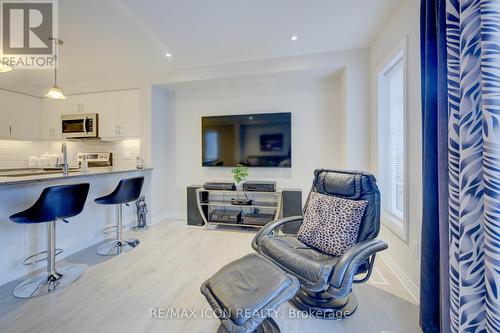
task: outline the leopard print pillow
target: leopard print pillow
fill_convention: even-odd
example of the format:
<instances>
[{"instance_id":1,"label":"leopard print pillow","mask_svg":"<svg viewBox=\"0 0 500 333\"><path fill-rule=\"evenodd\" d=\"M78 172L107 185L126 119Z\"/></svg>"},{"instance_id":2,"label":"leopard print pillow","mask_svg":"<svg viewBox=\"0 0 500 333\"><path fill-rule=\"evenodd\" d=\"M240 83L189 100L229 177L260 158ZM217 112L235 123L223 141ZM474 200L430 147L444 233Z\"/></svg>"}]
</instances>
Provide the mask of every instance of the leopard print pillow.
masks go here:
<instances>
[{"instance_id":1,"label":"leopard print pillow","mask_svg":"<svg viewBox=\"0 0 500 333\"><path fill-rule=\"evenodd\" d=\"M312 192L309 201L308 206L304 215L304 219L298 233L298 239L308 245L335 256L340 256L356 243L360 226L365 209L367 205L367 201L363 200L351 200L330 196L315 192Z\"/></svg>"}]
</instances>

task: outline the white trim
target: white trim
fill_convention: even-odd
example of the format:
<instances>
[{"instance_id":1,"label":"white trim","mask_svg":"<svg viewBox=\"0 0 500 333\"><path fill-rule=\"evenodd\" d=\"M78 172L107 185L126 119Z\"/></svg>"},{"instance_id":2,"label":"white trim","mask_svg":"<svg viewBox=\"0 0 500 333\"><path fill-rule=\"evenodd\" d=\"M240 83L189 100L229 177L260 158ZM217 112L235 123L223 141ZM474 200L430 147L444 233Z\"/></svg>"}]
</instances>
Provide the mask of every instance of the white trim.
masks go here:
<instances>
[{"instance_id":1,"label":"white trim","mask_svg":"<svg viewBox=\"0 0 500 333\"><path fill-rule=\"evenodd\" d=\"M384 211L382 211L381 216L381 220L384 226L389 230L392 232L406 243L408 243L409 239L408 229L407 224L400 218L393 215L388 212ZM401 228L400 224L403 224L403 227Z\"/></svg>"},{"instance_id":2,"label":"white trim","mask_svg":"<svg viewBox=\"0 0 500 333\"><path fill-rule=\"evenodd\" d=\"M407 290L409 294L412 299L417 305L420 304L420 289L417 285L404 271L393 259L390 255L383 252L379 254L380 259L384 262L389 269L396 277L399 281L403 287L403 288Z\"/></svg>"},{"instance_id":3,"label":"white trim","mask_svg":"<svg viewBox=\"0 0 500 333\"><path fill-rule=\"evenodd\" d=\"M155 216L150 219L147 219L148 225L154 225L160 222L167 220L186 220L186 216L181 214L174 214L166 212L166 213ZM127 221L129 222L124 222L124 227L125 229L129 229L135 226L136 222L135 215L129 215L131 216L123 221Z\"/></svg>"},{"instance_id":4,"label":"white trim","mask_svg":"<svg viewBox=\"0 0 500 333\"><path fill-rule=\"evenodd\" d=\"M368 283L374 285L389 285L388 281L387 280L380 270L376 267L373 267L372 271L372 275L371 275L369 280Z\"/></svg>"},{"instance_id":5,"label":"white trim","mask_svg":"<svg viewBox=\"0 0 500 333\"><path fill-rule=\"evenodd\" d=\"M384 73L386 72L402 59L403 63L404 86L403 90L404 98L404 110L403 114L404 120L404 143L405 147L404 162L405 169L404 210L404 214L402 222L403 229L393 220L397 217L388 216L388 212L382 212L382 223L399 238L408 244L409 240L409 167L408 163L409 159L408 116L408 44L408 38L405 36L378 66L375 67L376 79L376 96L377 100L376 107L376 146L375 144L376 158L375 172L379 178L381 173L380 162L381 158L379 148L381 134L380 129L381 116L379 111L382 107L382 102L380 97L382 93L380 88ZM382 178L385 180L385 176Z\"/></svg>"},{"instance_id":6,"label":"white trim","mask_svg":"<svg viewBox=\"0 0 500 333\"><path fill-rule=\"evenodd\" d=\"M167 212L163 213L163 214L153 217L152 220L151 224L155 224L165 220L187 220L186 214Z\"/></svg>"}]
</instances>

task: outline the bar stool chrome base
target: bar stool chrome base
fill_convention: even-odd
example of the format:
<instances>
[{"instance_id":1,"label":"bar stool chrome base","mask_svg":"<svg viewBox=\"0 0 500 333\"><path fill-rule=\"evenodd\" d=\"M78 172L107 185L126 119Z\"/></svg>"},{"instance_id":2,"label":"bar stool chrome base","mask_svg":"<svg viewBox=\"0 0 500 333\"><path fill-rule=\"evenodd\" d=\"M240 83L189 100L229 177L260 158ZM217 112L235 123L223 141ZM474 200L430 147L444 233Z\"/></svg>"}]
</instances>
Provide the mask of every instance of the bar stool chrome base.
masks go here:
<instances>
[{"instance_id":1,"label":"bar stool chrome base","mask_svg":"<svg viewBox=\"0 0 500 333\"><path fill-rule=\"evenodd\" d=\"M108 241L97 248L96 252L100 255L105 256L111 256L118 255L122 253L128 252L138 246L140 242L138 239L131 239L129 240L121 240L123 241L116 240L112 240Z\"/></svg>"},{"instance_id":2,"label":"bar stool chrome base","mask_svg":"<svg viewBox=\"0 0 500 333\"><path fill-rule=\"evenodd\" d=\"M114 229L116 233L115 238L106 242L97 249L97 254L105 256L114 256L131 250L139 245L139 240L137 239L125 240L123 222L123 215L122 208L123 204L129 207L129 203L138 199L144 182L144 178L143 176L137 177L120 180L118 185L113 192L105 196L97 198L94 200L97 204L108 205L115 205L116 209L116 225L114 226L105 228L105 230Z\"/></svg>"},{"instance_id":3,"label":"bar stool chrome base","mask_svg":"<svg viewBox=\"0 0 500 333\"><path fill-rule=\"evenodd\" d=\"M68 286L81 277L85 269L83 265L67 265L57 268L57 273L49 274L46 272L41 273L21 283L14 289L13 293L14 297L26 299L44 295L55 292Z\"/></svg>"},{"instance_id":4,"label":"bar stool chrome base","mask_svg":"<svg viewBox=\"0 0 500 333\"><path fill-rule=\"evenodd\" d=\"M127 252L131 250L139 245L140 241L137 239L124 240L123 229L122 204L116 204L116 213L117 219L116 226L113 226L116 232L116 239L109 240L105 243L97 248L96 252L100 255L105 256L111 256L118 255L122 253ZM108 227L104 229L109 229L113 227Z\"/></svg>"}]
</instances>

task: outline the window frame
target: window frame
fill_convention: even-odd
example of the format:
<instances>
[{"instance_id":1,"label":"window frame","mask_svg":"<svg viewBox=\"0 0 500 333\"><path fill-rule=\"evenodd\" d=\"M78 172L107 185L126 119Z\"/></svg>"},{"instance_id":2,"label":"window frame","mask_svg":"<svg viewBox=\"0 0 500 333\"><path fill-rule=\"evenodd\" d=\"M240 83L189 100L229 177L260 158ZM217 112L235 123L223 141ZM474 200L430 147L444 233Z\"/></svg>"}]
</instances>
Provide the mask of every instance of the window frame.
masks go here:
<instances>
[{"instance_id":1,"label":"window frame","mask_svg":"<svg viewBox=\"0 0 500 333\"><path fill-rule=\"evenodd\" d=\"M408 85L407 50L407 38L404 38L388 55L376 70L377 122L376 128L377 138L377 173L382 181L380 185L383 192L390 193L386 190L391 187L391 182L382 163L387 157L387 148L382 148L381 146L389 143L389 132L381 130L383 128L388 128L387 115L388 95L386 74L397 64L402 60L403 80L403 130L404 152L403 156L404 170L404 192L403 204L404 206L403 219L389 212L382 196L383 203L381 209L381 220L384 225L397 236L407 243L409 239L409 173L408 156L409 152L408 147ZM382 172L386 173L382 176Z\"/></svg>"}]
</instances>

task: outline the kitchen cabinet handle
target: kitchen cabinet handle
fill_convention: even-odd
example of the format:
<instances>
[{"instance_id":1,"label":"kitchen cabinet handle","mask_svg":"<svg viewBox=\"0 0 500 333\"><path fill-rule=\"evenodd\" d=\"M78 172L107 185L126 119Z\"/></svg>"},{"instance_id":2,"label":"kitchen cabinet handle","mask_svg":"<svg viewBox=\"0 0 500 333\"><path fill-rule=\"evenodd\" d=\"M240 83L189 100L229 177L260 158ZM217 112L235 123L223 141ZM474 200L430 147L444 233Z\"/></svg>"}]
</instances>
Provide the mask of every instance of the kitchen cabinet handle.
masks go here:
<instances>
[{"instance_id":1,"label":"kitchen cabinet handle","mask_svg":"<svg viewBox=\"0 0 500 333\"><path fill-rule=\"evenodd\" d=\"M12 136L12 126L9 126L9 135Z\"/></svg>"}]
</instances>

